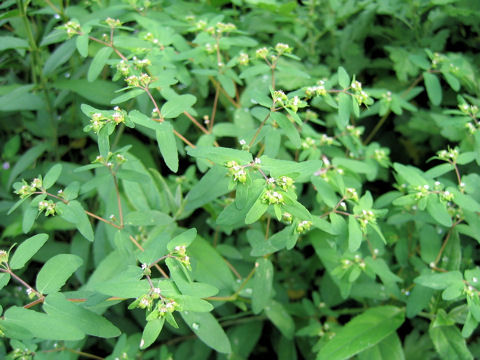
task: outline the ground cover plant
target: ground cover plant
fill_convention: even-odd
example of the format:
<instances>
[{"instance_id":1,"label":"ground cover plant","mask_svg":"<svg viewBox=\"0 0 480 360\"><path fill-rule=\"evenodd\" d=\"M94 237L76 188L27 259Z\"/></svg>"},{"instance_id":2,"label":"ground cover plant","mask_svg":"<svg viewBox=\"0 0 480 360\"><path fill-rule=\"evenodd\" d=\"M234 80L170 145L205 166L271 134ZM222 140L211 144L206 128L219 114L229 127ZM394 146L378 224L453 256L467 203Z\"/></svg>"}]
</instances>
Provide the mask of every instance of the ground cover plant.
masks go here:
<instances>
[{"instance_id":1,"label":"ground cover plant","mask_svg":"<svg viewBox=\"0 0 480 360\"><path fill-rule=\"evenodd\" d=\"M1 124L0 223L3 228L0 249L0 358L9 359L251 359L271 357L282 359L479 359L480 289L477 244L480 239L479 25L480 3L464 0L380 1L370 0L310 1L250 0L170 1L114 0L108 1L6 0L0 6L0 112Z\"/></svg>"}]
</instances>

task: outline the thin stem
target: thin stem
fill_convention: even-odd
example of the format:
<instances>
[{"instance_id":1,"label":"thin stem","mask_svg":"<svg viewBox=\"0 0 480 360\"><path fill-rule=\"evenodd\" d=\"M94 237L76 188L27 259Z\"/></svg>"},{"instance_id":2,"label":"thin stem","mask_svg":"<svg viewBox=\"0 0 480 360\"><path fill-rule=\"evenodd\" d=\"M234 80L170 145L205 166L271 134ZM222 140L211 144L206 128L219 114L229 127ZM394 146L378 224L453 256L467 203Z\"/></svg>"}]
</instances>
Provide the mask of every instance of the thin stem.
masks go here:
<instances>
[{"instance_id":1,"label":"thin stem","mask_svg":"<svg viewBox=\"0 0 480 360\"><path fill-rule=\"evenodd\" d=\"M250 148L253 145L261 130L270 116L270 111L266 116L257 130L254 136L250 142L249 145Z\"/></svg>"},{"instance_id":2,"label":"thin stem","mask_svg":"<svg viewBox=\"0 0 480 360\"><path fill-rule=\"evenodd\" d=\"M235 86L235 91L237 99L238 100L233 99L231 96L230 97L223 87L219 86L220 91L235 108L241 108L241 105L239 104L239 100L238 98L239 96L238 91L238 90ZM214 78L210 76L209 78L212 83L216 86L219 84Z\"/></svg>"},{"instance_id":3,"label":"thin stem","mask_svg":"<svg viewBox=\"0 0 480 360\"><path fill-rule=\"evenodd\" d=\"M444 241L434 262L433 261L434 268L438 264L444 251L446 247L450 237L452 233L454 228L463 221L463 219L459 219L451 226L448 232L445 237Z\"/></svg>"},{"instance_id":4,"label":"thin stem","mask_svg":"<svg viewBox=\"0 0 480 360\"><path fill-rule=\"evenodd\" d=\"M193 123L204 133L208 135L210 132L200 123L189 113L186 111L183 112L192 122Z\"/></svg>"},{"instance_id":5,"label":"thin stem","mask_svg":"<svg viewBox=\"0 0 480 360\"><path fill-rule=\"evenodd\" d=\"M22 279L14 273L12 271L10 268L5 269L1 268L0 267L0 271L6 273L10 274L11 277L21 284L26 288L31 290L38 298L43 298L43 295L36 290Z\"/></svg>"},{"instance_id":6,"label":"thin stem","mask_svg":"<svg viewBox=\"0 0 480 360\"><path fill-rule=\"evenodd\" d=\"M456 175L458 183L460 187L461 192L464 192L464 190L462 186L460 185L462 184L461 177L457 164L455 162L451 162L451 163L454 167L454 168Z\"/></svg>"},{"instance_id":7,"label":"thin stem","mask_svg":"<svg viewBox=\"0 0 480 360\"><path fill-rule=\"evenodd\" d=\"M121 199L119 191L118 181L115 173L111 172L114 181L114 185L116 193L117 201L117 205L119 213L120 221L120 228L123 228L124 226L123 209L122 211Z\"/></svg>"},{"instance_id":8,"label":"thin stem","mask_svg":"<svg viewBox=\"0 0 480 360\"><path fill-rule=\"evenodd\" d=\"M118 229L123 229L123 226L118 225L97 215L87 210L84 210L84 211L87 215L105 223L114 227Z\"/></svg>"},{"instance_id":9,"label":"thin stem","mask_svg":"<svg viewBox=\"0 0 480 360\"><path fill-rule=\"evenodd\" d=\"M383 125L391 112L390 108L384 116L383 114L383 116L374 128L363 143L364 145L368 145L373 138L379 130ZM421 75L417 77L407 89L402 93L401 97L404 98L423 78L423 74L421 74Z\"/></svg>"},{"instance_id":10,"label":"thin stem","mask_svg":"<svg viewBox=\"0 0 480 360\"><path fill-rule=\"evenodd\" d=\"M129 238L139 250L143 252L144 250L144 249L137 241L132 235L129 235ZM155 268L162 274L163 277L168 279L169 277L161 267L157 264L154 264Z\"/></svg>"},{"instance_id":11,"label":"thin stem","mask_svg":"<svg viewBox=\"0 0 480 360\"><path fill-rule=\"evenodd\" d=\"M265 234L265 240L267 240L269 236L269 231L271 219L271 218L270 214L267 219L266 229Z\"/></svg>"},{"instance_id":12,"label":"thin stem","mask_svg":"<svg viewBox=\"0 0 480 360\"><path fill-rule=\"evenodd\" d=\"M233 301L237 299L238 295L252 277L256 271L256 267L253 267L253 268L247 276L239 287L235 292L235 293L229 296L221 297L212 297L206 298L206 300L219 301Z\"/></svg>"},{"instance_id":13,"label":"thin stem","mask_svg":"<svg viewBox=\"0 0 480 360\"><path fill-rule=\"evenodd\" d=\"M364 145L368 145L373 138L377 133L381 127L382 127L389 115L391 111L389 110L380 120L373 129L363 143Z\"/></svg>"},{"instance_id":14,"label":"thin stem","mask_svg":"<svg viewBox=\"0 0 480 360\"><path fill-rule=\"evenodd\" d=\"M227 260L224 257L223 259L229 268L230 268L237 278L241 280L242 278L242 277L232 264Z\"/></svg>"},{"instance_id":15,"label":"thin stem","mask_svg":"<svg viewBox=\"0 0 480 360\"><path fill-rule=\"evenodd\" d=\"M220 90L220 83L217 83L214 101L212 111L210 120L209 125L209 132L211 132L214 124L216 113L218 102Z\"/></svg>"}]
</instances>

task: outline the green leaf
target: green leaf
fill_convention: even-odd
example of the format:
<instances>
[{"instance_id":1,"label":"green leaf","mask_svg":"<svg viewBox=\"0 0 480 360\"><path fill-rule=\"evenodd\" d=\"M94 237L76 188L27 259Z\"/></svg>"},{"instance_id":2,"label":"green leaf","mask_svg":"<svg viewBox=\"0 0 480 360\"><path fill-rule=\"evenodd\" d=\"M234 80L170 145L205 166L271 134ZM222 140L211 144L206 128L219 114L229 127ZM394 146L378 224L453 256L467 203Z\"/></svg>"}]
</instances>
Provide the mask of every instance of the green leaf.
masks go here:
<instances>
[{"instance_id":1,"label":"green leaf","mask_svg":"<svg viewBox=\"0 0 480 360\"><path fill-rule=\"evenodd\" d=\"M120 330L109 321L103 317L87 309L80 305L67 300L63 294L59 293L52 293L46 297L42 308L50 315L54 315L66 321L70 324L78 328L85 333L89 335L105 338L117 337L121 334Z\"/></svg>"},{"instance_id":2,"label":"green leaf","mask_svg":"<svg viewBox=\"0 0 480 360\"><path fill-rule=\"evenodd\" d=\"M427 93L429 99L432 103L433 104L437 106L441 104L442 98L442 90L441 86L440 81L436 75L428 72L424 72L423 74L424 78L424 82L426 87Z\"/></svg>"},{"instance_id":3,"label":"green leaf","mask_svg":"<svg viewBox=\"0 0 480 360\"><path fill-rule=\"evenodd\" d=\"M282 304L274 300L272 300L269 305L264 308L265 314L281 333L288 339L292 339L295 332L295 324L291 316L286 310Z\"/></svg>"},{"instance_id":4,"label":"green leaf","mask_svg":"<svg viewBox=\"0 0 480 360\"><path fill-rule=\"evenodd\" d=\"M292 143L296 149L301 146L301 139L299 133L297 129L289 119L283 114L279 112L271 112L270 117L277 122L281 129L283 129L285 134Z\"/></svg>"},{"instance_id":5,"label":"green leaf","mask_svg":"<svg viewBox=\"0 0 480 360\"><path fill-rule=\"evenodd\" d=\"M145 90L137 88L135 88L114 98L111 100L111 104L119 104L136 97L146 92L145 91Z\"/></svg>"},{"instance_id":6,"label":"green leaf","mask_svg":"<svg viewBox=\"0 0 480 360\"><path fill-rule=\"evenodd\" d=\"M405 355L403 350L401 341L396 333L393 333L387 337L376 345L360 353L357 360L405 360Z\"/></svg>"},{"instance_id":7,"label":"green leaf","mask_svg":"<svg viewBox=\"0 0 480 360\"><path fill-rule=\"evenodd\" d=\"M255 314L260 313L267 305L269 303L272 296L273 282L273 277L274 271L273 266L270 260L265 258L259 258L255 264L255 272L253 280L252 295L252 309Z\"/></svg>"},{"instance_id":8,"label":"green leaf","mask_svg":"<svg viewBox=\"0 0 480 360\"><path fill-rule=\"evenodd\" d=\"M92 82L97 79L97 78L103 69L113 51L112 47L103 47L96 53L92 61L88 70L87 77L88 82Z\"/></svg>"},{"instance_id":9,"label":"green leaf","mask_svg":"<svg viewBox=\"0 0 480 360\"><path fill-rule=\"evenodd\" d=\"M85 33L76 37L76 46L77 50L81 56L85 58L86 57L88 56L88 50L89 38L89 34Z\"/></svg>"},{"instance_id":10,"label":"green leaf","mask_svg":"<svg viewBox=\"0 0 480 360\"><path fill-rule=\"evenodd\" d=\"M43 68L43 75L47 76L51 74L58 68L62 65L69 60L75 51L76 47L75 39L71 39L66 41L58 47L55 50L49 57L46 61Z\"/></svg>"},{"instance_id":11,"label":"green leaf","mask_svg":"<svg viewBox=\"0 0 480 360\"><path fill-rule=\"evenodd\" d=\"M231 353L231 346L228 338L223 329L213 315L209 313L185 312L181 312L182 317L190 328L196 334L198 338L208 346L221 353Z\"/></svg>"},{"instance_id":12,"label":"green leaf","mask_svg":"<svg viewBox=\"0 0 480 360\"><path fill-rule=\"evenodd\" d=\"M355 317L336 333L336 336L325 344L318 353L317 360L342 360L347 359L377 344L395 331L404 321L404 310L393 306L383 306L368 309L363 313Z\"/></svg>"},{"instance_id":13,"label":"green leaf","mask_svg":"<svg viewBox=\"0 0 480 360\"><path fill-rule=\"evenodd\" d=\"M471 360L473 357L468 348L459 330L454 324L450 326L432 326L429 330L429 334L435 348L441 359L446 360Z\"/></svg>"},{"instance_id":14,"label":"green leaf","mask_svg":"<svg viewBox=\"0 0 480 360\"><path fill-rule=\"evenodd\" d=\"M350 85L350 79L348 74L345 69L341 66L340 66L337 71L338 81L339 85L344 88L344 89L349 87Z\"/></svg>"},{"instance_id":15,"label":"green leaf","mask_svg":"<svg viewBox=\"0 0 480 360\"><path fill-rule=\"evenodd\" d=\"M90 102L93 103L106 106L110 106L112 100L115 96L115 92L121 87L118 85L110 81L97 79L97 80L90 82L85 79L69 79L67 80L58 80L52 84L55 88L63 90L69 90L81 96Z\"/></svg>"},{"instance_id":16,"label":"green leaf","mask_svg":"<svg viewBox=\"0 0 480 360\"><path fill-rule=\"evenodd\" d=\"M124 221L126 225L139 226L151 226L166 225L172 223L173 219L169 216L159 211L155 210L141 210L139 211L132 211L125 215Z\"/></svg>"},{"instance_id":17,"label":"green leaf","mask_svg":"<svg viewBox=\"0 0 480 360\"><path fill-rule=\"evenodd\" d=\"M439 290L444 289L453 284L458 282L463 283L463 278L462 274L458 271L451 271L449 272L434 273L423 275L421 275L414 279L415 283L434 289Z\"/></svg>"},{"instance_id":18,"label":"green leaf","mask_svg":"<svg viewBox=\"0 0 480 360\"><path fill-rule=\"evenodd\" d=\"M6 325L8 337L8 331L9 325L19 326L24 328L26 333L30 333L33 337L41 339L58 341L59 340L72 341L84 339L85 333L64 319L60 317L48 314L41 313L36 311L22 308L23 307L12 306L4 313L4 321L0 322L2 328Z\"/></svg>"},{"instance_id":19,"label":"green leaf","mask_svg":"<svg viewBox=\"0 0 480 360\"><path fill-rule=\"evenodd\" d=\"M109 132L108 126L105 126L99 131L98 136L98 146L100 155L104 158L107 158L110 151Z\"/></svg>"},{"instance_id":20,"label":"green leaf","mask_svg":"<svg viewBox=\"0 0 480 360\"><path fill-rule=\"evenodd\" d=\"M171 171L177 172L179 163L176 141L175 138L172 125L168 122L162 122L156 129L156 137L159 148L165 162Z\"/></svg>"},{"instance_id":21,"label":"green leaf","mask_svg":"<svg viewBox=\"0 0 480 360\"><path fill-rule=\"evenodd\" d=\"M173 252L176 246L183 246L187 247L195 240L197 233L196 229L194 228L188 229L190 230L185 231L178 235L168 242L167 247L168 251Z\"/></svg>"},{"instance_id":22,"label":"green leaf","mask_svg":"<svg viewBox=\"0 0 480 360\"><path fill-rule=\"evenodd\" d=\"M224 166L215 166L209 170L192 188L185 199L185 211L192 211L214 200L220 196L224 195L230 191L228 187L230 180L230 178L226 176L228 171Z\"/></svg>"},{"instance_id":23,"label":"green leaf","mask_svg":"<svg viewBox=\"0 0 480 360\"><path fill-rule=\"evenodd\" d=\"M117 173L117 177L120 179L132 182L144 184L142 183L150 183L150 177L145 173L133 170L125 169L121 168Z\"/></svg>"},{"instance_id":24,"label":"green leaf","mask_svg":"<svg viewBox=\"0 0 480 360\"><path fill-rule=\"evenodd\" d=\"M434 220L438 222L438 223L447 227L452 227L452 220L450 215L447 209L446 204L441 202L436 195L430 194L428 197L427 212L432 216Z\"/></svg>"},{"instance_id":25,"label":"green leaf","mask_svg":"<svg viewBox=\"0 0 480 360\"><path fill-rule=\"evenodd\" d=\"M59 254L49 259L43 266L37 275L36 282L36 288L41 294L46 294L59 291L60 289L75 271L83 264L83 260L78 256L70 254Z\"/></svg>"},{"instance_id":26,"label":"green leaf","mask_svg":"<svg viewBox=\"0 0 480 360\"><path fill-rule=\"evenodd\" d=\"M50 168L43 179L43 188L48 189L55 184L55 183L58 179L62 171L62 165L60 164L56 164Z\"/></svg>"},{"instance_id":27,"label":"green leaf","mask_svg":"<svg viewBox=\"0 0 480 360\"><path fill-rule=\"evenodd\" d=\"M192 267L192 277L199 281L207 283L219 289L231 292L235 284L235 280L232 272L227 265L223 257L219 254L217 250L210 245L207 241L198 236L197 236L195 241L189 246L188 251L191 258L195 259L195 263ZM189 295L194 295L193 293Z\"/></svg>"},{"instance_id":28,"label":"green leaf","mask_svg":"<svg viewBox=\"0 0 480 360\"><path fill-rule=\"evenodd\" d=\"M26 209L23 215L22 224L22 230L24 233L28 233L31 229L36 219L37 215L39 211L37 206L33 206L33 204L30 204Z\"/></svg>"},{"instance_id":29,"label":"green leaf","mask_svg":"<svg viewBox=\"0 0 480 360\"><path fill-rule=\"evenodd\" d=\"M338 96L338 112L337 123L338 127L342 130L346 128L350 121L350 116L352 112L352 103L349 95L348 95L344 93L340 93Z\"/></svg>"},{"instance_id":30,"label":"green leaf","mask_svg":"<svg viewBox=\"0 0 480 360\"><path fill-rule=\"evenodd\" d=\"M21 173L31 165L43 154L46 149L46 144L42 143L33 147L25 152L17 161L13 167L10 174L8 181L7 187L9 188L18 175Z\"/></svg>"},{"instance_id":31,"label":"green leaf","mask_svg":"<svg viewBox=\"0 0 480 360\"><path fill-rule=\"evenodd\" d=\"M30 260L45 243L48 239L48 234L37 234L27 239L20 244L11 258L9 262L9 265L11 269L15 270L23 268L26 263Z\"/></svg>"},{"instance_id":32,"label":"green leaf","mask_svg":"<svg viewBox=\"0 0 480 360\"><path fill-rule=\"evenodd\" d=\"M397 172L403 179L405 181L411 185L414 186L423 186L428 183L419 169L416 168L411 166L406 166L399 163L395 163L394 168Z\"/></svg>"},{"instance_id":33,"label":"green leaf","mask_svg":"<svg viewBox=\"0 0 480 360\"><path fill-rule=\"evenodd\" d=\"M245 224L251 224L257 221L267 210L269 205L263 202L261 193L260 195L254 203L253 205L247 213L245 219Z\"/></svg>"},{"instance_id":34,"label":"green leaf","mask_svg":"<svg viewBox=\"0 0 480 360\"><path fill-rule=\"evenodd\" d=\"M34 94L30 92L34 87L34 85L29 85L17 86L14 90L0 97L0 112L5 111L14 111L37 110L43 109L46 107L44 99L40 95Z\"/></svg>"},{"instance_id":35,"label":"green leaf","mask_svg":"<svg viewBox=\"0 0 480 360\"><path fill-rule=\"evenodd\" d=\"M62 202L57 203L57 207L60 211L60 215L62 218L75 225L79 231L87 240L92 241L94 240L94 234L92 226L84 209L78 201L74 200L67 204L61 203Z\"/></svg>"},{"instance_id":36,"label":"green leaf","mask_svg":"<svg viewBox=\"0 0 480 360\"><path fill-rule=\"evenodd\" d=\"M11 36L0 36L0 51L3 51L9 49L27 49L30 47L29 46L27 41L23 39Z\"/></svg>"},{"instance_id":37,"label":"green leaf","mask_svg":"<svg viewBox=\"0 0 480 360\"><path fill-rule=\"evenodd\" d=\"M236 161L239 165L243 165L253 162L252 154L246 151L229 148L219 147L202 146L198 146L195 148L189 148L187 152L190 156L209 160L217 164L221 165L225 165L229 161Z\"/></svg>"},{"instance_id":38,"label":"green leaf","mask_svg":"<svg viewBox=\"0 0 480 360\"><path fill-rule=\"evenodd\" d=\"M151 321L148 321L144 329L140 343L140 349L144 349L148 348L152 344L153 344L160 334L163 327L165 320L164 316L161 318L155 319Z\"/></svg>"},{"instance_id":39,"label":"green leaf","mask_svg":"<svg viewBox=\"0 0 480 360\"><path fill-rule=\"evenodd\" d=\"M170 99L163 105L160 111L161 115L165 118L176 118L185 111L187 111L196 101L196 97L190 94L180 95Z\"/></svg>"},{"instance_id":40,"label":"green leaf","mask_svg":"<svg viewBox=\"0 0 480 360\"><path fill-rule=\"evenodd\" d=\"M349 251L353 252L357 251L360 247L362 242L363 236L360 226L358 222L355 218L354 216L349 216L348 219L348 241Z\"/></svg>"},{"instance_id":41,"label":"green leaf","mask_svg":"<svg viewBox=\"0 0 480 360\"><path fill-rule=\"evenodd\" d=\"M0 273L0 290L4 288L9 282L11 278L10 274L6 273ZM3 311L0 304L0 315Z\"/></svg>"}]
</instances>

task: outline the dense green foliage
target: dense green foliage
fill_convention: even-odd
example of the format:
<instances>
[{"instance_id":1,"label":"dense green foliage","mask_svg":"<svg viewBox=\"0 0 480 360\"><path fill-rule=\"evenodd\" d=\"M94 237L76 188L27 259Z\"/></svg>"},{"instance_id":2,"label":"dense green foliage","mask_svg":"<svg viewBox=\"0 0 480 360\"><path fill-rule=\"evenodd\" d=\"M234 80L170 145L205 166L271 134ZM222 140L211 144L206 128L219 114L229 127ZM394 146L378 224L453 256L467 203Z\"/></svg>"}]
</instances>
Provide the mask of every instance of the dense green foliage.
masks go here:
<instances>
[{"instance_id":1,"label":"dense green foliage","mask_svg":"<svg viewBox=\"0 0 480 360\"><path fill-rule=\"evenodd\" d=\"M480 319L480 258L476 250L480 237L480 166L479 76L480 2L468 0L316 0L304 1L260 0L151 1L133 0L78 1L48 0L6 0L0 4L0 127L1 131L0 224L3 228L0 252L0 357L8 359L249 359L275 355L280 359L480 359L479 323Z\"/></svg>"}]
</instances>

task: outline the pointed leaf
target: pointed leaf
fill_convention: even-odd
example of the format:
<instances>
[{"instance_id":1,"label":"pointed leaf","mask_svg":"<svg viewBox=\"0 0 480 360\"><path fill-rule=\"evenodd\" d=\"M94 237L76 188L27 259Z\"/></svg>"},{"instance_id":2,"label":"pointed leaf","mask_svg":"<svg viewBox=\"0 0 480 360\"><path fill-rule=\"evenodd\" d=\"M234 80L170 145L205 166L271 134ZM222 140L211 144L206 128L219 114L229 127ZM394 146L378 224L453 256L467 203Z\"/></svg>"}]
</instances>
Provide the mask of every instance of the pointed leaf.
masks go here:
<instances>
[{"instance_id":1,"label":"pointed leaf","mask_svg":"<svg viewBox=\"0 0 480 360\"><path fill-rule=\"evenodd\" d=\"M436 75L428 72L424 72L423 75L426 88L429 99L432 103L433 104L437 106L441 104L442 98L442 90L441 86L440 81Z\"/></svg>"},{"instance_id":2,"label":"pointed leaf","mask_svg":"<svg viewBox=\"0 0 480 360\"><path fill-rule=\"evenodd\" d=\"M68 254L59 254L49 259L43 266L39 272L36 279L36 288L41 294L46 294L59 291L60 289L75 271L82 265L83 261L79 256Z\"/></svg>"},{"instance_id":3,"label":"pointed leaf","mask_svg":"<svg viewBox=\"0 0 480 360\"><path fill-rule=\"evenodd\" d=\"M354 318L338 331L335 337L325 344L318 353L317 360L342 360L347 359L377 344L388 336L404 323L404 310L393 306L384 306L369 309Z\"/></svg>"},{"instance_id":4,"label":"pointed leaf","mask_svg":"<svg viewBox=\"0 0 480 360\"><path fill-rule=\"evenodd\" d=\"M27 239L19 245L12 257L9 263L10 268L14 270L22 268L37 252L45 243L48 239L48 234L38 234Z\"/></svg>"},{"instance_id":5,"label":"pointed leaf","mask_svg":"<svg viewBox=\"0 0 480 360\"><path fill-rule=\"evenodd\" d=\"M360 226L358 222L354 216L349 216L348 219L348 241L349 251L353 252L359 249L361 245L363 237L363 234L361 230Z\"/></svg>"},{"instance_id":6,"label":"pointed leaf","mask_svg":"<svg viewBox=\"0 0 480 360\"><path fill-rule=\"evenodd\" d=\"M164 122L159 124L156 130L156 137L159 148L165 162L171 171L177 172L179 163L178 156L177 147L172 125L168 122Z\"/></svg>"},{"instance_id":7,"label":"pointed leaf","mask_svg":"<svg viewBox=\"0 0 480 360\"><path fill-rule=\"evenodd\" d=\"M67 300L63 294L59 293L52 293L46 297L42 308L50 315L54 315L65 320L70 324L73 325L89 335L106 338L116 337L121 334L120 330L105 318L91 311L80 305Z\"/></svg>"},{"instance_id":8,"label":"pointed leaf","mask_svg":"<svg viewBox=\"0 0 480 360\"><path fill-rule=\"evenodd\" d=\"M96 53L91 63L87 74L87 78L89 82L93 82L99 75L103 69L113 51L112 47L103 47Z\"/></svg>"},{"instance_id":9,"label":"pointed leaf","mask_svg":"<svg viewBox=\"0 0 480 360\"><path fill-rule=\"evenodd\" d=\"M149 321L148 321L144 329L140 343L140 349L144 349L148 348L151 344L153 344L158 337L163 327L165 321L164 317Z\"/></svg>"},{"instance_id":10,"label":"pointed leaf","mask_svg":"<svg viewBox=\"0 0 480 360\"><path fill-rule=\"evenodd\" d=\"M48 171L43 179L43 188L48 189L55 184L55 183L58 179L62 171L62 166L61 164L57 164L52 167Z\"/></svg>"}]
</instances>

